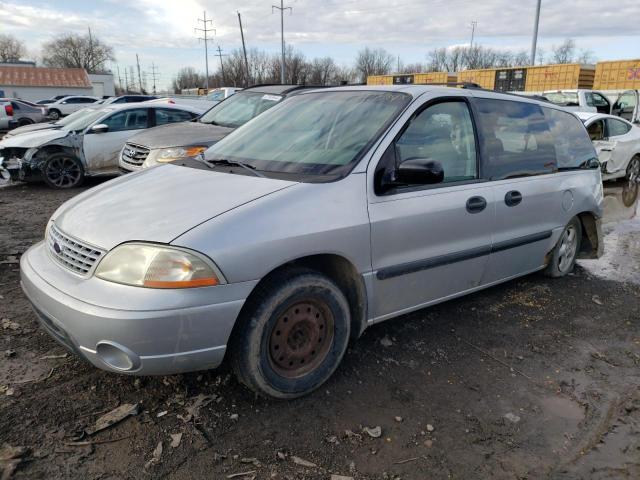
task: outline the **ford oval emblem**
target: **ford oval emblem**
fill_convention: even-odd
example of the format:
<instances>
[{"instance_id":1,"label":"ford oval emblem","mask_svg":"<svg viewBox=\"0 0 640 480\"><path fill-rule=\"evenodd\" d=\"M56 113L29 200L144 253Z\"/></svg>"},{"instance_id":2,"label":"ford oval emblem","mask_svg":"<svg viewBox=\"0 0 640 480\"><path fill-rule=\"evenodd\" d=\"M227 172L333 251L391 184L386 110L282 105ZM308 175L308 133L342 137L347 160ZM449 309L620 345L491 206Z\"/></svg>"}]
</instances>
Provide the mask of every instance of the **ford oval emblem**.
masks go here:
<instances>
[{"instance_id":1,"label":"ford oval emblem","mask_svg":"<svg viewBox=\"0 0 640 480\"><path fill-rule=\"evenodd\" d=\"M53 245L54 251L58 254L60 254L62 250L60 246L56 241Z\"/></svg>"}]
</instances>

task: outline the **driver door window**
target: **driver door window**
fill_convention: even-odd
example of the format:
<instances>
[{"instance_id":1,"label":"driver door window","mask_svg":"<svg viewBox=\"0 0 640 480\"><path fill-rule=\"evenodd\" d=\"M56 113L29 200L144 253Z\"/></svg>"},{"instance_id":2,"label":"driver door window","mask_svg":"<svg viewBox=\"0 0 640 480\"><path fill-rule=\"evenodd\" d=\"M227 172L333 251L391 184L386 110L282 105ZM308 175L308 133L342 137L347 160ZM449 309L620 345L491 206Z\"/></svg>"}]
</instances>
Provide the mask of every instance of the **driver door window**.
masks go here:
<instances>
[{"instance_id":1,"label":"driver door window","mask_svg":"<svg viewBox=\"0 0 640 480\"><path fill-rule=\"evenodd\" d=\"M396 156L398 164L408 160L417 158L428 159L439 162L442 166L444 171L444 183L472 180L477 178L477 165L476 146L473 125L467 103L460 101L450 101L432 105L424 110L411 120L408 126L396 142Z\"/></svg>"}]
</instances>

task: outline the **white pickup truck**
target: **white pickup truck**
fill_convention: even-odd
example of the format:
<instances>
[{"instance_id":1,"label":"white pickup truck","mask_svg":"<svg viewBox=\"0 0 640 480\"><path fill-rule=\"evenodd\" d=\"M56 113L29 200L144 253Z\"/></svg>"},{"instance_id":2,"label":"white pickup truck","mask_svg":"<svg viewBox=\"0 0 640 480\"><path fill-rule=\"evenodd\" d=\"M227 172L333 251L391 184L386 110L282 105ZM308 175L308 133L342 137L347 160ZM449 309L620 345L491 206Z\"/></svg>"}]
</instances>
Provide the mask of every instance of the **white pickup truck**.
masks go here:
<instances>
[{"instance_id":1,"label":"white pickup truck","mask_svg":"<svg viewBox=\"0 0 640 480\"><path fill-rule=\"evenodd\" d=\"M17 122L14 120L14 116L13 107L11 102L0 101L0 130L8 130L17 126Z\"/></svg>"},{"instance_id":2,"label":"white pickup truck","mask_svg":"<svg viewBox=\"0 0 640 480\"><path fill-rule=\"evenodd\" d=\"M555 104L563 106L571 110L586 112L594 112L618 116L632 123L640 123L640 90L628 90L620 93L614 92L606 92L582 89L572 89L570 90L555 90L543 92L543 96L551 102Z\"/></svg>"}]
</instances>

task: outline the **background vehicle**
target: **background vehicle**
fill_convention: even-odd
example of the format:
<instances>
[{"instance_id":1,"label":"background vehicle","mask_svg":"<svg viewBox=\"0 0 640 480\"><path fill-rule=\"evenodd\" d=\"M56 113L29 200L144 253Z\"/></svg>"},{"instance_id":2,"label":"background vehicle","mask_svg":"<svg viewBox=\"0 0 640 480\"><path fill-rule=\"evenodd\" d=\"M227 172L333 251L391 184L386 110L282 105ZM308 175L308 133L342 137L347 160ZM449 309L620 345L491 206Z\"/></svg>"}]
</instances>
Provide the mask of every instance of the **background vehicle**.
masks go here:
<instances>
[{"instance_id":1,"label":"background vehicle","mask_svg":"<svg viewBox=\"0 0 640 480\"><path fill-rule=\"evenodd\" d=\"M604 92L581 89L574 89L572 90L567 90L547 91L543 94L549 101L558 105L566 107L571 110L615 115L633 123L640 123L639 90L628 90L623 92L618 95L615 101L611 101Z\"/></svg>"},{"instance_id":2,"label":"background vehicle","mask_svg":"<svg viewBox=\"0 0 640 480\"><path fill-rule=\"evenodd\" d=\"M239 379L260 395L292 399L319 388L336 370L351 339L357 338L369 325L543 269L552 278L569 274L577 257L601 255L602 182L595 150L582 123L572 114L554 105L487 91L437 87L393 86L334 88L299 93L252 120L206 151L204 157L191 158L118 179L63 204L49 220L46 239L21 256L21 274L26 295L35 304L40 322L55 338L102 369L138 375L163 374L216 367L227 353ZM83 263L74 262L76 252L86 252Z\"/></svg>"},{"instance_id":3,"label":"background vehicle","mask_svg":"<svg viewBox=\"0 0 640 480\"><path fill-rule=\"evenodd\" d=\"M124 95L116 97L111 97L104 99L99 102L102 105L116 104L127 103L136 103L148 101L157 99L159 97L152 95Z\"/></svg>"},{"instance_id":4,"label":"background vehicle","mask_svg":"<svg viewBox=\"0 0 640 480\"><path fill-rule=\"evenodd\" d=\"M52 188L70 188L81 184L85 176L110 175L117 173L118 155L124 143L135 131L145 129L160 124L187 121L197 117L200 111L186 106L152 105L143 103L108 106L97 110L92 110L58 129L49 129L16 136L0 141L0 155L13 160L9 164L5 163L5 168L11 172L12 178L25 181L42 179Z\"/></svg>"},{"instance_id":5,"label":"background vehicle","mask_svg":"<svg viewBox=\"0 0 640 480\"><path fill-rule=\"evenodd\" d=\"M85 114L90 112L94 109L88 108L84 108L56 121L52 121L20 126L9 131L4 135L3 139L9 138L15 136L42 130L63 128L62 127L74 121Z\"/></svg>"},{"instance_id":6,"label":"background vehicle","mask_svg":"<svg viewBox=\"0 0 640 480\"><path fill-rule=\"evenodd\" d=\"M0 101L0 130L6 130L16 127L17 123L14 119L13 107L10 102L6 101Z\"/></svg>"},{"instance_id":7,"label":"background vehicle","mask_svg":"<svg viewBox=\"0 0 640 480\"><path fill-rule=\"evenodd\" d=\"M94 104L100 100L100 98L91 96L66 96L51 103L45 104L48 110L48 114L51 119L56 120L63 116L68 115L91 104Z\"/></svg>"},{"instance_id":8,"label":"background vehicle","mask_svg":"<svg viewBox=\"0 0 640 480\"><path fill-rule=\"evenodd\" d=\"M640 180L640 128L625 120L616 116L593 113L578 112L577 114L585 125L598 154L601 165L603 181L620 178L625 178L632 183Z\"/></svg>"},{"instance_id":9,"label":"background vehicle","mask_svg":"<svg viewBox=\"0 0 640 480\"><path fill-rule=\"evenodd\" d=\"M231 96L242 89L233 87L222 87L210 91L206 96L207 100L212 101L221 101Z\"/></svg>"},{"instance_id":10,"label":"background vehicle","mask_svg":"<svg viewBox=\"0 0 640 480\"><path fill-rule=\"evenodd\" d=\"M46 119L46 108L23 100L2 98L0 102L9 102L13 106L14 118L18 126L23 126L41 122Z\"/></svg>"},{"instance_id":11,"label":"background vehicle","mask_svg":"<svg viewBox=\"0 0 640 480\"><path fill-rule=\"evenodd\" d=\"M266 85L251 87L240 91L207 111L197 121L178 125L169 125L157 128L130 138L120 156L120 168L124 173L139 170L160 163L164 163L199 154L209 146L222 139L236 128L275 105L287 96L311 87L284 85Z\"/></svg>"}]
</instances>

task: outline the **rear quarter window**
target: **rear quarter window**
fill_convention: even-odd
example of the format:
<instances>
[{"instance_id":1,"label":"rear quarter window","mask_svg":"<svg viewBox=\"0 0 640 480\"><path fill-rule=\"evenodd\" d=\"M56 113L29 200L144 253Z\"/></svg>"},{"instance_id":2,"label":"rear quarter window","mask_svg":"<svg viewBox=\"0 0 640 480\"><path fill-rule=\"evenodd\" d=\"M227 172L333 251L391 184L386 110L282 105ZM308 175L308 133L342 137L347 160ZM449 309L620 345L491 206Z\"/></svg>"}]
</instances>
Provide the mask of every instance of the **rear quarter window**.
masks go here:
<instances>
[{"instance_id":1,"label":"rear quarter window","mask_svg":"<svg viewBox=\"0 0 640 480\"><path fill-rule=\"evenodd\" d=\"M474 101L477 110L483 164L483 177L494 180L553 173L558 169L554 142L548 125L540 106L536 104L506 100L485 99L479 98Z\"/></svg>"},{"instance_id":2,"label":"rear quarter window","mask_svg":"<svg viewBox=\"0 0 640 480\"><path fill-rule=\"evenodd\" d=\"M597 158L597 154L589 136L589 134L580 120L570 113L551 108L542 107L544 115L550 128L551 135L554 143L557 161L559 169L579 168L585 166L589 160ZM598 134L594 128L593 135Z\"/></svg>"}]
</instances>

